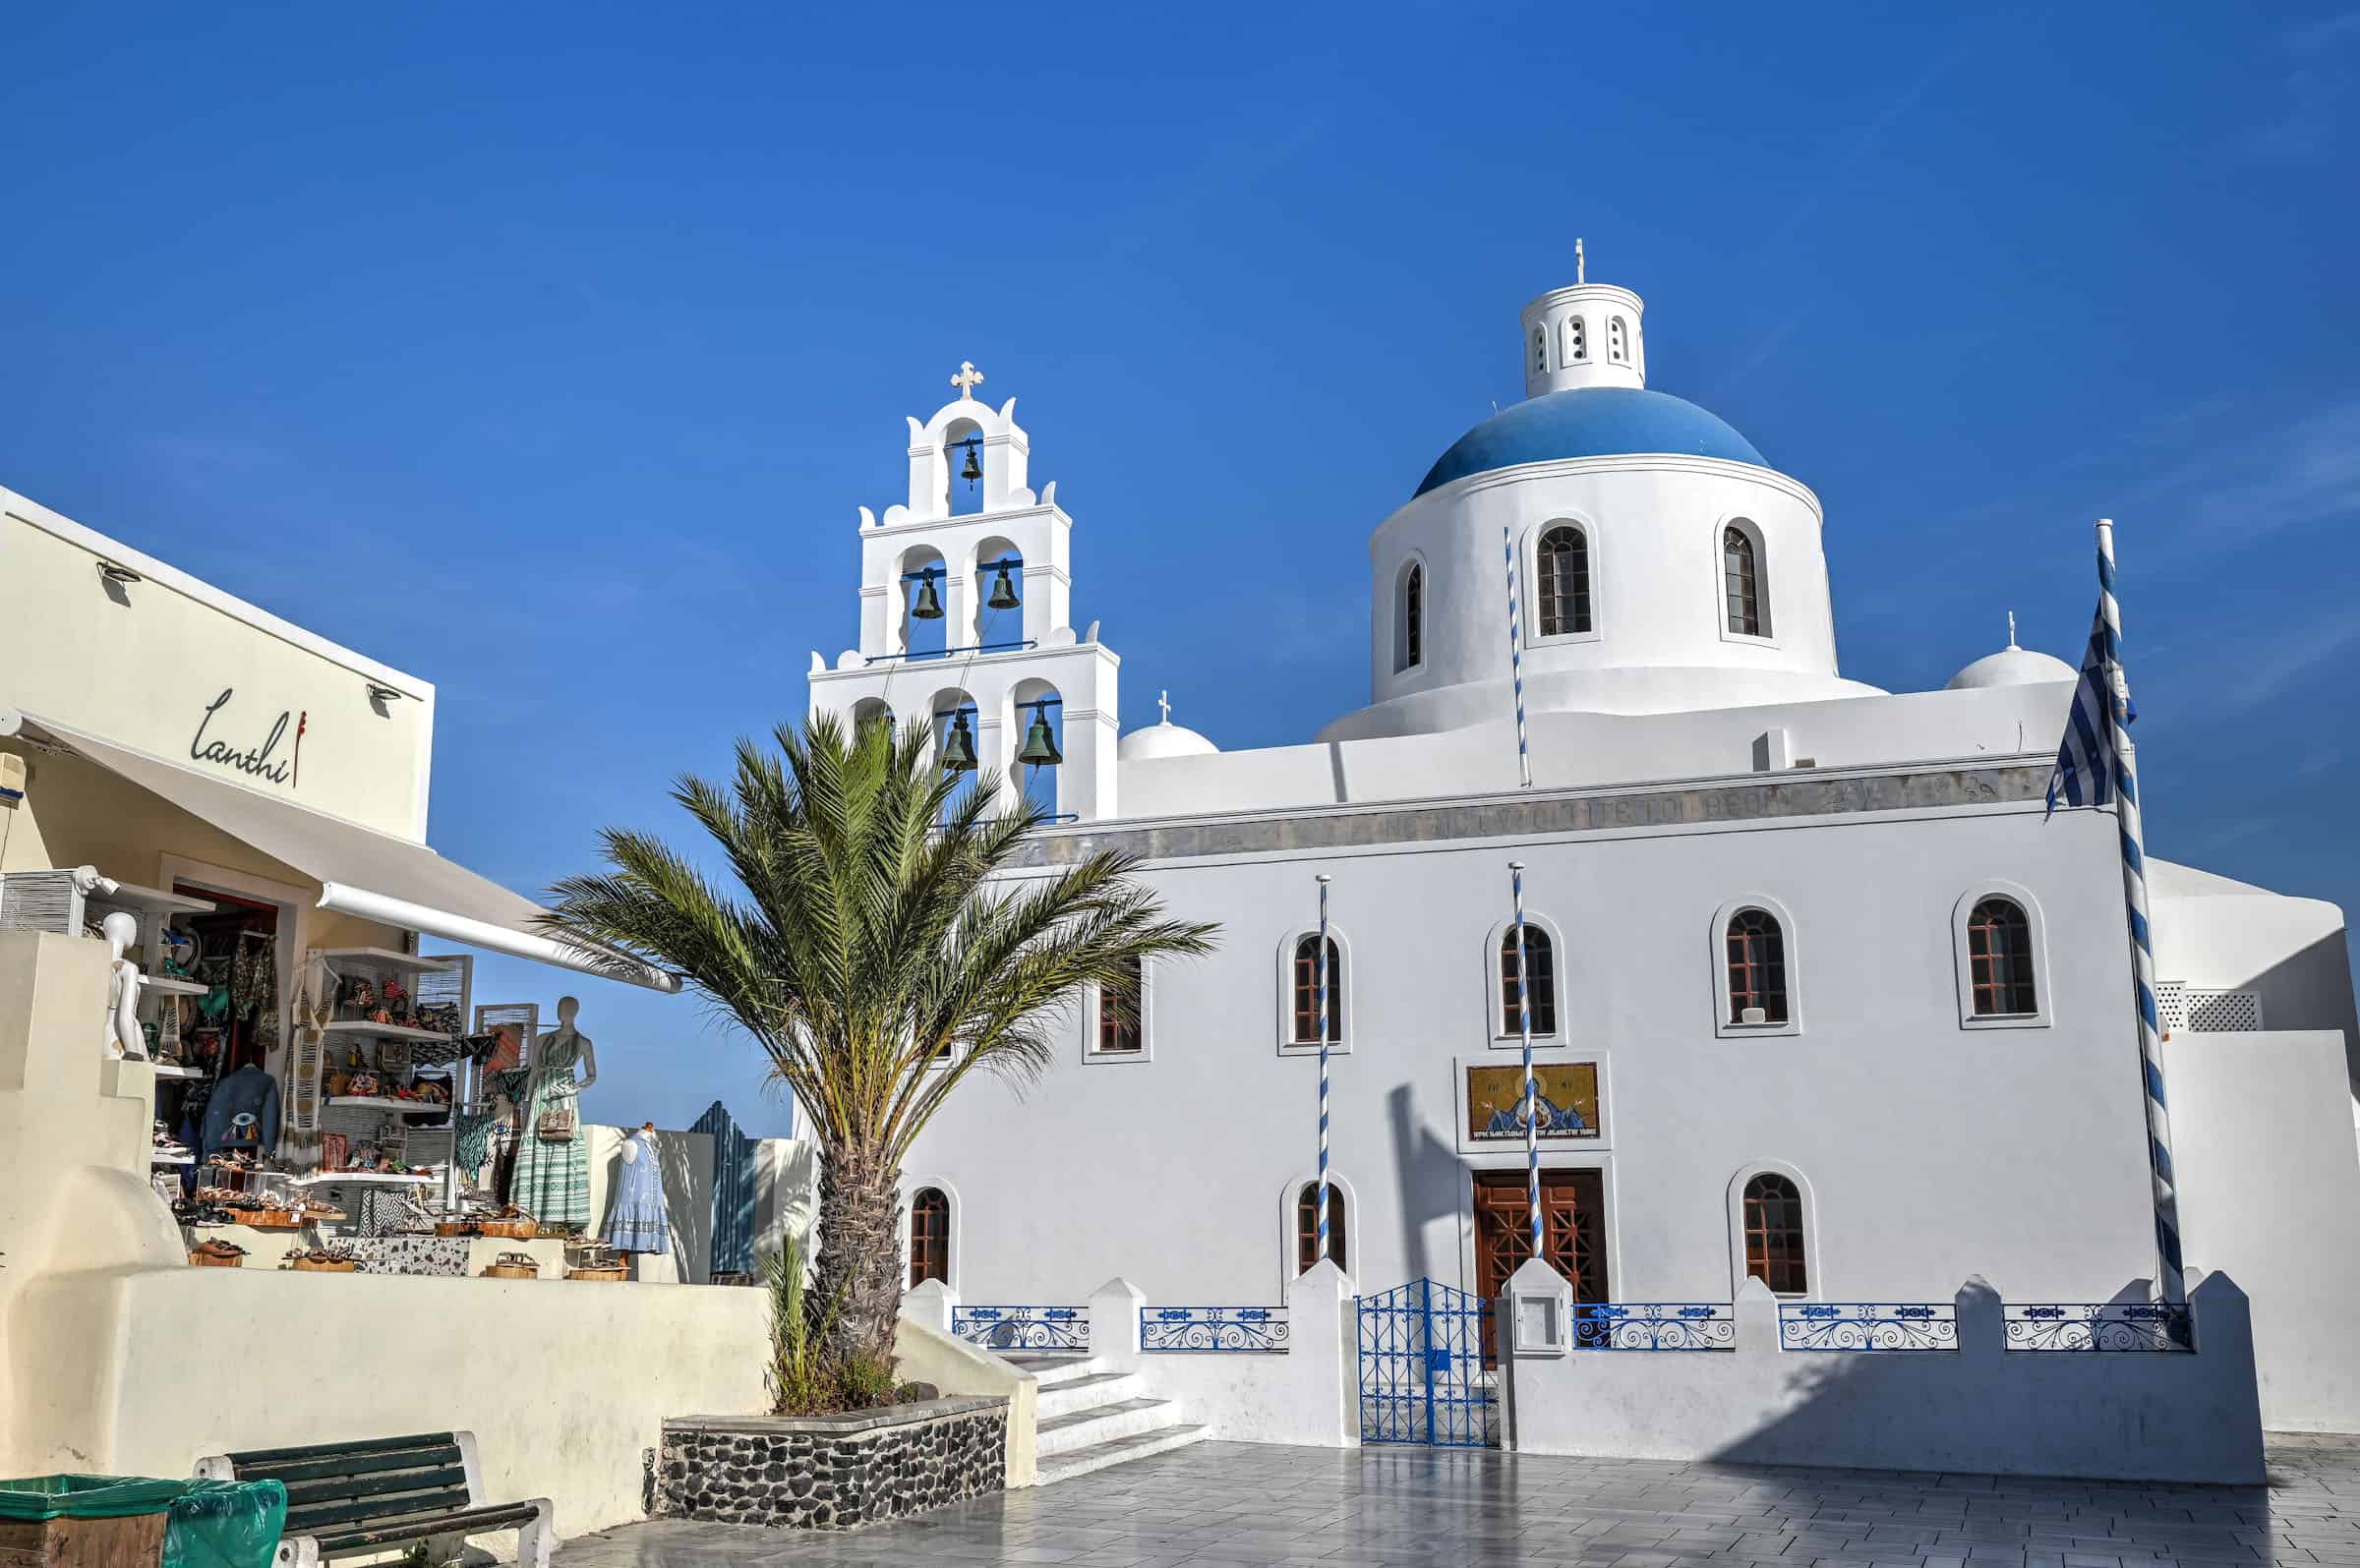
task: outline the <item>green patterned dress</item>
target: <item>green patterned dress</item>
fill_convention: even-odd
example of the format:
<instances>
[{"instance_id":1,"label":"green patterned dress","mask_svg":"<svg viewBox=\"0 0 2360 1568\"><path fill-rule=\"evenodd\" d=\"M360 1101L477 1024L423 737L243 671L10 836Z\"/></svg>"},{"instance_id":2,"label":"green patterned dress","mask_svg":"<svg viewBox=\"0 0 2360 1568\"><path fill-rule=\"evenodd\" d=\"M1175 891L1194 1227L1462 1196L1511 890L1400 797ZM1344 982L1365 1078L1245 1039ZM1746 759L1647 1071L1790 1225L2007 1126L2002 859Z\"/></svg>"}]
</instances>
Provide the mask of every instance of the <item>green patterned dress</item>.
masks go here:
<instances>
[{"instance_id":1,"label":"green patterned dress","mask_svg":"<svg viewBox=\"0 0 2360 1568\"><path fill-rule=\"evenodd\" d=\"M587 1129L580 1124L575 1072L587 1037L560 1029L542 1036L532 1048L531 1088L524 1105L509 1199L543 1224L587 1228L591 1222ZM546 1141L538 1134L543 1116L551 1111L573 1112L575 1135L565 1142Z\"/></svg>"}]
</instances>

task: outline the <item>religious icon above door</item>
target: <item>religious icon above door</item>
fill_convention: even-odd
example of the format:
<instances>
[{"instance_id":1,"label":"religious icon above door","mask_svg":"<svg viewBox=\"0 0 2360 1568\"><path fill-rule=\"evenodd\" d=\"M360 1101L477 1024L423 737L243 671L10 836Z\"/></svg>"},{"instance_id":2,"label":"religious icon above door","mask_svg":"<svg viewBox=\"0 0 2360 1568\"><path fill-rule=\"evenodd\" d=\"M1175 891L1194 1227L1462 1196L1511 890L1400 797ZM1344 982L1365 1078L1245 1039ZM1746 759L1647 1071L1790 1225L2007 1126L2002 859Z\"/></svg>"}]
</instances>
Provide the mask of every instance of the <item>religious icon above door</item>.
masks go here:
<instances>
[{"instance_id":1,"label":"religious icon above door","mask_svg":"<svg viewBox=\"0 0 2360 1568\"><path fill-rule=\"evenodd\" d=\"M1537 1138L1542 1144L1600 1141L1603 1132L1598 1065L1592 1061L1535 1064ZM1464 1065L1462 1147L1504 1143L1521 1145L1525 1137L1523 1070L1520 1064Z\"/></svg>"}]
</instances>

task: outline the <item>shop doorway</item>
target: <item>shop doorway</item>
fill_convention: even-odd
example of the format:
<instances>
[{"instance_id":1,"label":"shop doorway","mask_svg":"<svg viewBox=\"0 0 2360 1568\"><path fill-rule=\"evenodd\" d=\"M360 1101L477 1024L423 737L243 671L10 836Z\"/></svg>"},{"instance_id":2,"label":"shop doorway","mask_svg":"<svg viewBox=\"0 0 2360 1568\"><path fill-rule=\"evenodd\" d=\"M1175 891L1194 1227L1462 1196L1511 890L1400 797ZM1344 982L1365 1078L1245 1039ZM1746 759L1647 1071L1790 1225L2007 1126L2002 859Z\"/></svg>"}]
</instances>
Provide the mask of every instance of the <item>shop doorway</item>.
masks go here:
<instances>
[{"instance_id":1,"label":"shop doorway","mask_svg":"<svg viewBox=\"0 0 2360 1568\"><path fill-rule=\"evenodd\" d=\"M1608 1274L1602 1172L1594 1168L1542 1170L1543 1255L1572 1284L1575 1302L1600 1303L1612 1300ZM1522 1170L1473 1173L1477 1292L1487 1301L1496 1299L1517 1267L1532 1255L1526 1173Z\"/></svg>"}]
</instances>

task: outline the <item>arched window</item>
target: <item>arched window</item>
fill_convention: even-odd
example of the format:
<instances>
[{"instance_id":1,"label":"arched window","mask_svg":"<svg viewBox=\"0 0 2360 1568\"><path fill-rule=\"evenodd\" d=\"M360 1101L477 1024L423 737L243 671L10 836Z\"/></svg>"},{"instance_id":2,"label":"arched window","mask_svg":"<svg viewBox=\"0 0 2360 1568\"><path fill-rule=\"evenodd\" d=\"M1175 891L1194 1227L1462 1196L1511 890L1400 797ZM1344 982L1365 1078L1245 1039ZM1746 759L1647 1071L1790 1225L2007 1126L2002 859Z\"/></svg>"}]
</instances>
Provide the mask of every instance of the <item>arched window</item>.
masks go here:
<instances>
[{"instance_id":1,"label":"arched window","mask_svg":"<svg viewBox=\"0 0 2360 1568\"><path fill-rule=\"evenodd\" d=\"M1098 1053L1106 1055L1135 1055L1143 1049L1144 1000L1143 971L1139 959L1133 958L1127 962L1127 981L1120 987L1101 986L1099 991L1096 1047ZM1130 1016L1125 1016L1122 1005L1127 1000Z\"/></svg>"},{"instance_id":2,"label":"arched window","mask_svg":"<svg viewBox=\"0 0 2360 1568\"><path fill-rule=\"evenodd\" d=\"M1545 327L1536 325L1533 330L1532 339L1532 374L1537 376L1546 374L1548 370L1547 341L1547 333Z\"/></svg>"},{"instance_id":3,"label":"arched window","mask_svg":"<svg viewBox=\"0 0 2360 1568\"><path fill-rule=\"evenodd\" d=\"M1317 1226L1318 1184L1312 1181L1301 1188L1297 1207L1297 1273L1307 1270L1318 1260ZM1329 1257L1340 1270L1350 1270L1345 1199L1342 1188L1331 1181L1328 1190Z\"/></svg>"},{"instance_id":4,"label":"arched window","mask_svg":"<svg viewBox=\"0 0 2360 1568\"><path fill-rule=\"evenodd\" d=\"M1759 601L1759 570L1753 538L1745 529L1732 525L1725 527L1723 542L1727 630L1742 635L1763 636Z\"/></svg>"},{"instance_id":5,"label":"arched window","mask_svg":"<svg viewBox=\"0 0 2360 1568\"><path fill-rule=\"evenodd\" d=\"M1531 994L1531 1030L1536 1034L1556 1033L1557 987L1555 981L1553 946L1548 931L1528 920L1524 925L1525 951L1524 970ZM1517 983L1516 928L1511 922L1503 937L1499 956L1501 979L1502 1016L1501 1034L1519 1035L1522 1029Z\"/></svg>"},{"instance_id":6,"label":"arched window","mask_svg":"<svg viewBox=\"0 0 2360 1568\"><path fill-rule=\"evenodd\" d=\"M1316 933L1303 935L1296 943L1293 961L1293 1039L1296 1044L1319 1044L1319 940ZM1332 1045L1343 1039L1343 972L1340 949L1331 935L1328 942L1328 1039Z\"/></svg>"},{"instance_id":7,"label":"arched window","mask_svg":"<svg viewBox=\"0 0 2360 1568\"><path fill-rule=\"evenodd\" d=\"M1741 1212L1747 1274L1763 1282L1778 1295L1802 1295L1808 1291L1801 1195L1794 1181L1782 1175L1766 1172L1752 1177L1743 1188Z\"/></svg>"},{"instance_id":8,"label":"arched window","mask_svg":"<svg viewBox=\"0 0 2360 1568\"><path fill-rule=\"evenodd\" d=\"M1618 315L1609 319L1609 358L1612 363L1622 364L1627 362L1628 337L1625 319Z\"/></svg>"},{"instance_id":9,"label":"arched window","mask_svg":"<svg viewBox=\"0 0 2360 1568\"><path fill-rule=\"evenodd\" d=\"M1587 360L1586 329L1584 320L1580 316L1568 317L1564 324L1565 346L1564 358L1567 363Z\"/></svg>"},{"instance_id":10,"label":"arched window","mask_svg":"<svg viewBox=\"0 0 2360 1568\"><path fill-rule=\"evenodd\" d=\"M1421 563L1413 561L1405 569L1401 578L1396 669L1402 671L1422 664L1423 632L1424 571Z\"/></svg>"},{"instance_id":11,"label":"arched window","mask_svg":"<svg viewBox=\"0 0 2360 1568\"><path fill-rule=\"evenodd\" d=\"M2011 899L1994 895L1977 901L1968 919L1968 937L1973 1015L1978 1017L2028 1016L2038 1013L2030 922L2024 908Z\"/></svg>"},{"instance_id":12,"label":"arched window","mask_svg":"<svg viewBox=\"0 0 2360 1568\"><path fill-rule=\"evenodd\" d=\"M930 1280L948 1283L947 1269L950 1240L950 1211L948 1198L940 1189L924 1188L913 1195L910 1207L910 1234L911 1238L909 1283L912 1288Z\"/></svg>"},{"instance_id":13,"label":"arched window","mask_svg":"<svg viewBox=\"0 0 2360 1568\"><path fill-rule=\"evenodd\" d=\"M1726 932L1728 1021L1734 1024L1759 1023L1784 1024L1789 1019L1789 991L1783 932L1777 919L1764 909L1748 907L1732 916Z\"/></svg>"},{"instance_id":14,"label":"arched window","mask_svg":"<svg viewBox=\"0 0 2360 1568\"><path fill-rule=\"evenodd\" d=\"M1584 531L1568 524L1550 528L1540 539L1538 552L1538 632L1545 637L1592 631L1589 554Z\"/></svg>"}]
</instances>

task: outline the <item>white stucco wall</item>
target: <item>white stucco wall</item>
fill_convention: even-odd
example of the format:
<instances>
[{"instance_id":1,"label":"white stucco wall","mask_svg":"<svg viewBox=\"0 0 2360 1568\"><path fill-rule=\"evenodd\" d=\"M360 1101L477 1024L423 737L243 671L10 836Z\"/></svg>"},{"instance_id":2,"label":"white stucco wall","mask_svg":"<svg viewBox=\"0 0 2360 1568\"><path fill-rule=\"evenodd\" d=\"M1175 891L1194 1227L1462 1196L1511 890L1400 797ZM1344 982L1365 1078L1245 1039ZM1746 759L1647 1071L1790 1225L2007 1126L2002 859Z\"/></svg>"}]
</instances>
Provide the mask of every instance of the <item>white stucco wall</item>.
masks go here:
<instances>
[{"instance_id":1,"label":"white stucco wall","mask_svg":"<svg viewBox=\"0 0 2360 1568\"><path fill-rule=\"evenodd\" d=\"M2100 1301L2154 1269L2137 1050L2123 999L2125 942L2112 822L2085 813L2044 822L2028 806L1606 832L1523 842L1456 841L1310 856L1216 857L1153 864L1145 875L1176 915L1221 922L1217 955L1150 971L1147 1061L1086 1062L1084 1018L1064 1022L1058 1061L1024 1093L985 1077L950 1100L908 1164L955 1190L954 1275L970 1304L1076 1304L1102 1279L1125 1275L1160 1305L1271 1305L1293 1267L1281 1193L1315 1171L1317 1056L1281 1053L1276 954L1316 917L1314 871L1333 873L1333 920L1351 972L1342 989L1349 1048L1332 1064L1333 1170L1350 1188L1349 1270L1369 1290L1423 1276L1472 1286L1470 1169L1520 1166L1520 1148L1462 1155L1454 1123L1456 1058L1515 1054L1489 1020L1488 940L1507 910L1507 860L1527 861L1527 906L1563 931L1561 1010L1569 1041L1541 1055L1604 1063L1611 1148L1549 1149L1550 1164L1605 1166L1611 1289L1626 1300L1729 1300L1733 1286L1726 1189L1755 1161L1784 1161L1804 1174L1815 1205L1815 1289L1833 1297L1938 1300L1978 1269L2023 1297ZM1960 1027L1952 939L1955 900L1996 876L2026 888L2045 916L2050 1027L1976 1031ZM1744 1040L1717 1034L1715 911L1745 894L1768 895L1789 910L1799 1032Z\"/></svg>"}]
</instances>

